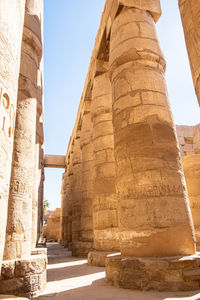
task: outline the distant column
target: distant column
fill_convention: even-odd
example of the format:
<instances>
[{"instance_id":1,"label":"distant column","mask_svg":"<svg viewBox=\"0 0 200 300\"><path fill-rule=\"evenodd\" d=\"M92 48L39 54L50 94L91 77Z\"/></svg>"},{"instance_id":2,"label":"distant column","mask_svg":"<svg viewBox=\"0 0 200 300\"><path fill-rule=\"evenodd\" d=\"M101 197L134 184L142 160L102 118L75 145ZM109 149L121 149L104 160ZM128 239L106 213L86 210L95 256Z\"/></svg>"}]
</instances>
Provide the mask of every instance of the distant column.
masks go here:
<instances>
[{"instance_id":1,"label":"distant column","mask_svg":"<svg viewBox=\"0 0 200 300\"><path fill-rule=\"evenodd\" d=\"M200 106L200 5L199 1L195 0L179 0L179 6L185 37L186 44L189 57L190 64L194 85L196 94L198 99L199 104Z\"/></svg>"},{"instance_id":2,"label":"distant column","mask_svg":"<svg viewBox=\"0 0 200 300\"><path fill-rule=\"evenodd\" d=\"M18 82L20 62L21 46L24 18L25 0L18 0L14 1L10 0L0 0L0 66L1 64L0 73L0 78L1 82L0 87L0 162L0 210L1 214L0 223L0 275L1 273L1 263L3 255L5 241L7 218L7 214L9 191L10 177L11 173L14 133L15 119L17 100Z\"/></svg>"},{"instance_id":3,"label":"distant column","mask_svg":"<svg viewBox=\"0 0 200 300\"><path fill-rule=\"evenodd\" d=\"M90 101L87 101L87 108L84 112L82 122L82 126L80 140L80 145L82 153L82 193L81 216L81 230L80 234L81 236L82 248L84 248L85 254L86 256L91 249L93 244L93 189L92 182L93 156L92 133L92 127L90 111Z\"/></svg>"},{"instance_id":4,"label":"distant column","mask_svg":"<svg viewBox=\"0 0 200 300\"><path fill-rule=\"evenodd\" d=\"M41 28L41 24L39 11L35 10L37 6L33 5L32 0L27 0L26 5L25 22L23 36L21 59L19 82L17 110L15 132L13 156L11 180L8 210L9 210L6 234L6 241L4 253L4 260L19 258L25 258L31 254L32 217L32 196L33 182L34 166L35 150L36 128L37 100L37 77L38 69L42 55Z\"/></svg>"},{"instance_id":5,"label":"distant column","mask_svg":"<svg viewBox=\"0 0 200 300\"><path fill-rule=\"evenodd\" d=\"M110 43L110 73L113 95L113 117L116 171L116 186L119 202L119 218L120 246L122 255L156 257L195 254L194 230L184 178L171 110L169 104L165 79L165 62L157 38L154 20L145 1L141 1L140 5L141 9L125 7L122 8L112 24Z\"/></svg>"},{"instance_id":6,"label":"distant column","mask_svg":"<svg viewBox=\"0 0 200 300\"><path fill-rule=\"evenodd\" d=\"M73 202L72 209L72 254L76 256L77 243L80 242L80 230L81 212L82 192L82 178L81 173L82 169L81 162L82 158L80 146L80 132L78 131L75 138L74 142L73 155L72 164L73 162L73 173L74 175L72 187Z\"/></svg>"},{"instance_id":7,"label":"distant column","mask_svg":"<svg viewBox=\"0 0 200 300\"><path fill-rule=\"evenodd\" d=\"M102 250L106 251L119 250L118 230L117 209L117 201L115 185L115 175L114 143L112 117L112 91L108 73L106 72L94 78L92 96L91 109L91 113L93 124L93 140L94 162L94 175L93 179L94 184L93 189L93 216L94 238L94 246L95 250Z\"/></svg>"}]
</instances>

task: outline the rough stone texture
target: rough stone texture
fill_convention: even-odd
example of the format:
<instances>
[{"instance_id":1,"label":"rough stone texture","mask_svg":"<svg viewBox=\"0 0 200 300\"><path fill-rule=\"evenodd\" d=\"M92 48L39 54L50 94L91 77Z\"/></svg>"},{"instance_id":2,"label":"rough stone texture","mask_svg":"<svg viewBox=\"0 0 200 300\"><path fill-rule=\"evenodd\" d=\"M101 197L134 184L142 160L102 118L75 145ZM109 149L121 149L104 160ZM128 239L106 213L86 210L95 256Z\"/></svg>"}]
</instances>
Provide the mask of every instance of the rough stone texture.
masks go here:
<instances>
[{"instance_id":1,"label":"rough stone texture","mask_svg":"<svg viewBox=\"0 0 200 300\"><path fill-rule=\"evenodd\" d=\"M92 127L90 111L90 101L87 101L87 106L85 109L82 121L82 124L80 140L80 145L82 153L82 193L81 216L81 222L80 229L81 243L86 242L86 244L93 242L93 184L93 175L92 171L93 167L93 156L92 133Z\"/></svg>"},{"instance_id":2,"label":"rough stone texture","mask_svg":"<svg viewBox=\"0 0 200 300\"><path fill-rule=\"evenodd\" d=\"M37 78L38 70L42 54L41 28L40 11L37 11L38 6L33 4L31 0L27 0L26 4L25 21L24 26L22 48L20 69L18 93L17 113L16 118L15 132L12 169L8 207L8 219L6 233L6 240L4 252L4 260L19 258L23 258L29 256L31 252L32 218L32 198L34 167L36 132L37 100Z\"/></svg>"},{"instance_id":3,"label":"rough stone texture","mask_svg":"<svg viewBox=\"0 0 200 300\"><path fill-rule=\"evenodd\" d=\"M28 300L28 298L24 298L11 295L0 295L0 300L12 300L16 299L23 300Z\"/></svg>"},{"instance_id":4,"label":"rough stone texture","mask_svg":"<svg viewBox=\"0 0 200 300\"><path fill-rule=\"evenodd\" d=\"M110 255L114 255L114 254L116 255L121 253L117 253L105 251L92 251L88 253L88 265L94 266L105 267L106 262L106 258Z\"/></svg>"},{"instance_id":5,"label":"rough stone texture","mask_svg":"<svg viewBox=\"0 0 200 300\"><path fill-rule=\"evenodd\" d=\"M148 12L124 7L114 21L111 29L110 50L110 72L113 94L113 118L116 166L116 186L119 202L118 216L119 214L120 248L122 255L131 256L162 256L189 255L195 253L194 230L179 152L172 116L167 96L167 91L164 77L165 67L165 62L158 43L154 21Z\"/></svg>"},{"instance_id":6,"label":"rough stone texture","mask_svg":"<svg viewBox=\"0 0 200 300\"><path fill-rule=\"evenodd\" d=\"M66 197L68 186L68 181L67 183L68 176L68 172L66 171L67 172L63 173L62 183L61 196L61 243L63 246L67 246L67 204Z\"/></svg>"},{"instance_id":7,"label":"rough stone texture","mask_svg":"<svg viewBox=\"0 0 200 300\"><path fill-rule=\"evenodd\" d=\"M200 154L200 124L196 124L198 125L194 126L193 132L194 134L194 139L193 137L194 143L194 150L195 154Z\"/></svg>"},{"instance_id":8,"label":"rough stone texture","mask_svg":"<svg viewBox=\"0 0 200 300\"><path fill-rule=\"evenodd\" d=\"M3 255L5 239L7 218L7 210L9 191L9 186L12 162L12 154L14 135L15 117L16 111L17 97L18 81L20 62L20 56L24 16L25 0L18 0L14 1L10 0L1 0L0 4L0 62L1 66L0 71L0 78L1 82L0 91L0 138L1 142L0 149L0 207L1 214L0 223L0 271L1 273L1 263Z\"/></svg>"},{"instance_id":9,"label":"rough stone texture","mask_svg":"<svg viewBox=\"0 0 200 300\"><path fill-rule=\"evenodd\" d=\"M117 201L115 185L115 170L114 147L112 116L112 93L111 86L108 75L108 71L94 78L92 94L91 113L93 124L93 146L94 160L93 193L93 221L94 243L94 249L99 250L111 251L119 250L118 230L117 209Z\"/></svg>"},{"instance_id":10,"label":"rough stone texture","mask_svg":"<svg viewBox=\"0 0 200 300\"><path fill-rule=\"evenodd\" d=\"M186 44L189 57L191 70L196 94L200 105L200 39L199 35L200 17L200 8L199 1L193 0L179 0L179 5L182 22L183 27L184 31Z\"/></svg>"},{"instance_id":11,"label":"rough stone texture","mask_svg":"<svg viewBox=\"0 0 200 300\"><path fill-rule=\"evenodd\" d=\"M147 290L170 291L176 291L183 290L181 291L196 290L200 288L200 256L196 255L183 257L174 257L152 258L124 257L126 256L117 255L119 256L113 256L106 258L106 281L111 285L122 288L132 289Z\"/></svg>"},{"instance_id":12,"label":"rough stone texture","mask_svg":"<svg viewBox=\"0 0 200 300\"><path fill-rule=\"evenodd\" d=\"M187 157L182 157L182 162L187 186L192 214L195 230L196 240L197 244L197 248L199 251L200 243L200 217L199 219L200 213L200 154L195 154L197 155L185 156Z\"/></svg>"},{"instance_id":13,"label":"rough stone texture","mask_svg":"<svg viewBox=\"0 0 200 300\"><path fill-rule=\"evenodd\" d=\"M46 255L34 255L26 259L21 259L6 261L2 261L2 279L0 282L0 293L15 295L30 297L34 296L45 289L46 285L46 268L47 260Z\"/></svg>"},{"instance_id":14,"label":"rough stone texture","mask_svg":"<svg viewBox=\"0 0 200 300\"><path fill-rule=\"evenodd\" d=\"M82 192L82 176L81 178L82 172L82 156L80 146L80 132L78 132L75 139L74 143L72 165L73 163L73 172L74 176L72 186L72 195L73 199L72 208L72 253L73 255L77 254L75 244L76 242L80 242L81 232L80 233L81 216L81 212Z\"/></svg>"},{"instance_id":15,"label":"rough stone texture","mask_svg":"<svg viewBox=\"0 0 200 300\"><path fill-rule=\"evenodd\" d=\"M60 241L60 231L61 213L61 209L59 208L57 208L51 215L47 222L46 228L45 229L45 233L43 230L43 236L48 240Z\"/></svg>"},{"instance_id":16,"label":"rough stone texture","mask_svg":"<svg viewBox=\"0 0 200 300\"><path fill-rule=\"evenodd\" d=\"M194 128L193 126L177 125L176 126L176 130L179 144L181 155L181 156L185 156L194 154Z\"/></svg>"}]
</instances>

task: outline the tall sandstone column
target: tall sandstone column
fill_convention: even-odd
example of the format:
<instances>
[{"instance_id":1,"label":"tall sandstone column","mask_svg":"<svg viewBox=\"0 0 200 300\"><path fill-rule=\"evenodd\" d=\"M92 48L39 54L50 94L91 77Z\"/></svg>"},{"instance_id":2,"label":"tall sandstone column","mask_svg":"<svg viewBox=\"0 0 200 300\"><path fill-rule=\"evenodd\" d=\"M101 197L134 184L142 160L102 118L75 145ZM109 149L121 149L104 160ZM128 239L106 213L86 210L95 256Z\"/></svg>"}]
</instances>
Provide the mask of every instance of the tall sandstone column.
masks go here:
<instances>
[{"instance_id":1,"label":"tall sandstone column","mask_svg":"<svg viewBox=\"0 0 200 300\"><path fill-rule=\"evenodd\" d=\"M141 2L140 7L124 7L114 21L111 30L110 53L110 74L113 92L113 118L116 166L116 185L119 202L119 224L121 251L122 255L139 256L160 256L187 255L195 253L194 234L190 208L184 178L171 110L169 105L166 85L164 76L165 70L165 62L157 38L154 20L150 12L151 8Z\"/></svg>"},{"instance_id":2,"label":"tall sandstone column","mask_svg":"<svg viewBox=\"0 0 200 300\"><path fill-rule=\"evenodd\" d=\"M200 105L200 1L198 0L179 0L179 6L185 37L186 44L189 57L190 64L193 80L196 93Z\"/></svg>"},{"instance_id":3,"label":"tall sandstone column","mask_svg":"<svg viewBox=\"0 0 200 300\"><path fill-rule=\"evenodd\" d=\"M66 205L67 207L66 196L68 185L68 181L67 183L68 174L66 170L63 174L62 180L61 197L61 244L64 246L66 246L67 238L67 216L66 214L67 212Z\"/></svg>"},{"instance_id":4,"label":"tall sandstone column","mask_svg":"<svg viewBox=\"0 0 200 300\"><path fill-rule=\"evenodd\" d=\"M82 158L80 146L80 131L78 131L75 138L74 142L73 157L73 175L72 194L73 198L72 211L72 254L76 256L77 254L77 249L79 248L80 236L80 229L81 213L82 191L82 167L81 162Z\"/></svg>"},{"instance_id":5,"label":"tall sandstone column","mask_svg":"<svg viewBox=\"0 0 200 300\"><path fill-rule=\"evenodd\" d=\"M113 95L113 119L116 168L116 187L118 198L119 236L121 254L106 258L106 278L109 283L122 288L168 290L185 290L196 289L199 285L199 280L188 276L187 269L193 270L199 267L200 257L195 255L196 249L194 234L194 228L191 213L174 125L168 98L164 75L165 71L165 61L158 42L155 25L157 18L154 12L159 5L159 0L145 1L123 1L123 5L112 23L110 41L110 73Z\"/></svg>"},{"instance_id":6,"label":"tall sandstone column","mask_svg":"<svg viewBox=\"0 0 200 300\"><path fill-rule=\"evenodd\" d=\"M7 212L9 192L9 187L12 162L12 156L14 133L15 118L16 110L17 98L18 82L20 62L21 46L24 18L25 0L18 0L14 1L10 0L1 0L0 3L0 63L1 66L0 71L0 78L1 82L0 89L0 164L0 209L1 213L0 224L0 275L1 273L1 263L3 255L5 241L7 218Z\"/></svg>"},{"instance_id":7,"label":"tall sandstone column","mask_svg":"<svg viewBox=\"0 0 200 300\"><path fill-rule=\"evenodd\" d=\"M118 233L117 210L117 201L115 185L115 170L114 147L112 116L112 91L108 73L106 72L94 78L92 96L91 113L93 124L93 141L94 163L93 210L94 243L95 250L102 250L106 251L119 250Z\"/></svg>"},{"instance_id":8,"label":"tall sandstone column","mask_svg":"<svg viewBox=\"0 0 200 300\"><path fill-rule=\"evenodd\" d=\"M80 228L81 232L80 231L82 246L81 247L83 252L85 251L86 256L91 249L93 244L93 187L92 182L93 156L92 133L92 129L91 116L90 111L91 101L87 100L85 102L86 107L84 111L82 122L82 126L80 140L80 145L82 153L82 194L81 217L81 224Z\"/></svg>"},{"instance_id":9,"label":"tall sandstone column","mask_svg":"<svg viewBox=\"0 0 200 300\"><path fill-rule=\"evenodd\" d=\"M25 258L31 254L31 239L32 217L32 193L33 183L35 150L36 128L37 100L37 74L42 54L41 31L40 10L37 10L39 1L26 0L25 20L23 36L21 59L19 82L17 110L15 132L13 156L10 190L8 209L8 217L4 255L4 260L19 258Z\"/></svg>"},{"instance_id":10,"label":"tall sandstone column","mask_svg":"<svg viewBox=\"0 0 200 300\"><path fill-rule=\"evenodd\" d=\"M68 240L67 246L69 250L71 250L72 242L72 219L73 201L73 189L72 191L73 185L74 174L73 165L73 145L72 145L69 159L68 172L68 180L67 178L68 184L68 188L66 196L66 200L67 204L66 203L67 211L67 242Z\"/></svg>"}]
</instances>

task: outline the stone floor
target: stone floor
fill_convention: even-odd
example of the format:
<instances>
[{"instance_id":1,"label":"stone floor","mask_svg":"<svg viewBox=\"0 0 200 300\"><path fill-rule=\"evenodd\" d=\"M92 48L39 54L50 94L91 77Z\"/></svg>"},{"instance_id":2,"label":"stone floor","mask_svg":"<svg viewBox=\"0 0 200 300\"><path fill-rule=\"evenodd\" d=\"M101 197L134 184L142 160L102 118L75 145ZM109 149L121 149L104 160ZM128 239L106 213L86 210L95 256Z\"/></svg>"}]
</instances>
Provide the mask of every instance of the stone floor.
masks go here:
<instances>
[{"instance_id":1,"label":"stone floor","mask_svg":"<svg viewBox=\"0 0 200 300\"><path fill-rule=\"evenodd\" d=\"M72 257L70 252L65 249L57 243L47 243L48 253L48 259L49 261L47 270L48 282L46 291L38 297L34 298L40 300L63 300L67 299L72 300L164 300L181 299L196 300L200 299L200 290L195 292L161 292L145 292L130 290L118 289L107 285L105 281L105 269L100 267L94 267L88 266L86 260Z\"/></svg>"}]
</instances>

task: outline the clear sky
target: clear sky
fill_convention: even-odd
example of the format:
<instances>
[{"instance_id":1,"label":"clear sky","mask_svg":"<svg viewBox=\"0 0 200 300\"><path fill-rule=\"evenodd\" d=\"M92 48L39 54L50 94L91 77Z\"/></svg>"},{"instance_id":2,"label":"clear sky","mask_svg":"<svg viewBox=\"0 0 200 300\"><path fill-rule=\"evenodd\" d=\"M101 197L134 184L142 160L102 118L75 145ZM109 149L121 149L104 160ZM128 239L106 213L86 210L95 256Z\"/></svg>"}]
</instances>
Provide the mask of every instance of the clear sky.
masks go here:
<instances>
[{"instance_id":1,"label":"clear sky","mask_svg":"<svg viewBox=\"0 0 200 300\"><path fill-rule=\"evenodd\" d=\"M44 9L44 80L45 87L44 89L45 111L45 152L48 154L58 154L65 155L68 143L73 127L91 56L97 31L104 5L105 0L81 0L71 1L61 0L57 1L53 0L44 0L45 4ZM193 86L180 18L178 7L178 0L172 1L161 0L163 14L157 24L158 34L162 50L163 50L167 64L166 78L172 110L176 124L194 125L200 122L200 113ZM50 169L45 169L45 198L49 200L52 209L60 207L61 197L60 193L61 189L61 177L64 170Z\"/></svg>"}]
</instances>

